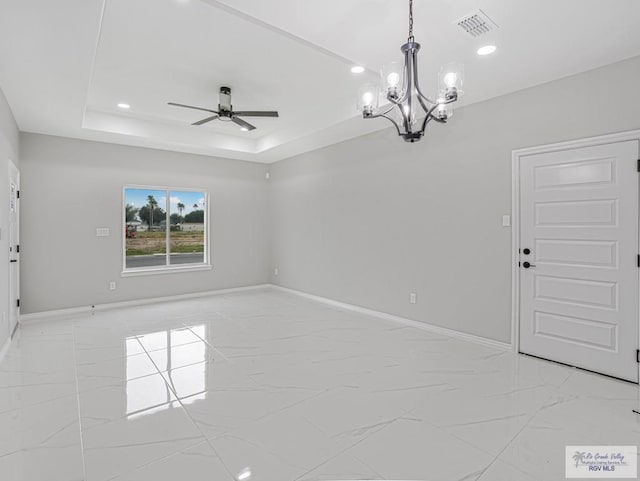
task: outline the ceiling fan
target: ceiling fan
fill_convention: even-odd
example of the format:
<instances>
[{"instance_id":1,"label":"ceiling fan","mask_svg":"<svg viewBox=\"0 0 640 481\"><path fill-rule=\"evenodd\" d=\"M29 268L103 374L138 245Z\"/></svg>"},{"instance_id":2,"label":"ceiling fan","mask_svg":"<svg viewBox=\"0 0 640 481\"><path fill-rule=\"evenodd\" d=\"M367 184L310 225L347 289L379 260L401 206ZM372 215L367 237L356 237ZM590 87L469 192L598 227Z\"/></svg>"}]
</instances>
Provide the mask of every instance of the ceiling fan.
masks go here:
<instances>
[{"instance_id":1,"label":"ceiling fan","mask_svg":"<svg viewBox=\"0 0 640 481\"><path fill-rule=\"evenodd\" d=\"M256 129L255 126L240 118L240 116L247 117L279 117L278 111L233 111L231 103L231 88L227 87L220 87L218 110L215 110L177 103L169 102L168 105L208 112L216 114L198 121L192 124L199 126L214 120L230 121L238 125L244 131L250 131Z\"/></svg>"}]
</instances>

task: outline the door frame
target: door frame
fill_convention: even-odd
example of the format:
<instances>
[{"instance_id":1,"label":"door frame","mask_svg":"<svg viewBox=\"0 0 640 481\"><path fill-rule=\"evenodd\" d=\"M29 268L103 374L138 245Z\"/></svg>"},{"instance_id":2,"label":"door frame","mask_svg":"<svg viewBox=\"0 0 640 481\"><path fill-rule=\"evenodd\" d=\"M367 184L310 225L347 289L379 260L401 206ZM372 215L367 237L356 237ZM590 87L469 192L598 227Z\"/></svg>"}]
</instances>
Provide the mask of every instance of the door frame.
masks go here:
<instances>
[{"instance_id":1,"label":"door frame","mask_svg":"<svg viewBox=\"0 0 640 481\"><path fill-rule=\"evenodd\" d=\"M20 297L20 262L18 262L17 285L12 288L12 280L10 263L12 256L12 252L7 251L8 261L8 305L7 319L9 327L9 339L11 339L19 325L20 317L20 308L18 305L16 313L15 326L11 326L11 322L12 304L14 300L12 296L15 288L18 300ZM20 242L20 198L19 198L21 174L19 167L9 158L7 166L8 174L9 202L10 202L11 193L12 171L17 172L17 192L16 200L17 222L17 228L18 246ZM8 213L8 222L6 235L9 245L11 242L11 234L12 234L10 205L7 205Z\"/></svg>"},{"instance_id":2,"label":"door frame","mask_svg":"<svg viewBox=\"0 0 640 481\"><path fill-rule=\"evenodd\" d=\"M512 310L511 333L511 343L513 352L520 353L520 269L518 264L519 260L520 236L520 164L523 158L534 155L621 142L635 140L640 141L640 130L632 130L623 132L579 139L556 143L512 150L512 218L511 279ZM640 235L638 241L638 251L640 254ZM640 347L640 335L637 343ZM640 280L640 269L638 269L638 275ZM640 332L640 318L639 321L639 334Z\"/></svg>"}]
</instances>

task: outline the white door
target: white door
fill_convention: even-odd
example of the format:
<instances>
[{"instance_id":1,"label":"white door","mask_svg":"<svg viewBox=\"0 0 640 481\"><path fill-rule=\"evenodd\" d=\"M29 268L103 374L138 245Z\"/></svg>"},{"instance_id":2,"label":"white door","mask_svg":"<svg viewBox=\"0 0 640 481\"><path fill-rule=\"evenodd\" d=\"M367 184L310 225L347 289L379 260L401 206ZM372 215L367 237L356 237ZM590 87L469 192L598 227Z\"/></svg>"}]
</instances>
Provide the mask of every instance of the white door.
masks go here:
<instances>
[{"instance_id":1,"label":"white door","mask_svg":"<svg viewBox=\"0 0 640 481\"><path fill-rule=\"evenodd\" d=\"M20 310L19 303L19 200L20 180L19 171L13 163L9 160L9 262L9 300L10 304L9 309L9 335L13 333L17 324Z\"/></svg>"},{"instance_id":2,"label":"white door","mask_svg":"<svg viewBox=\"0 0 640 481\"><path fill-rule=\"evenodd\" d=\"M638 176L637 165L639 154L638 141L627 141L584 148L526 156L520 158L520 215L521 223L520 268L520 351L529 354L628 380L638 382L638 366L637 362L639 298Z\"/></svg>"}]
</instances>

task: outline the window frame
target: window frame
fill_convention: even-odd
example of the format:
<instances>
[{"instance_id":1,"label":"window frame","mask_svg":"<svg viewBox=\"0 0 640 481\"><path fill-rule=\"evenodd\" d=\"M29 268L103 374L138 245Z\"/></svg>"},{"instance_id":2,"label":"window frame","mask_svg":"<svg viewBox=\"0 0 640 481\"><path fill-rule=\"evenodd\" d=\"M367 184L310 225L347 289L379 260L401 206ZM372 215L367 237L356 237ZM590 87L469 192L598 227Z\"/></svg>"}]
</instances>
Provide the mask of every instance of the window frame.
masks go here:
<instances>
[{"instance_id":1,"label":"window frame","mask_svg":"<svg viewBox=\"0 0 640 481\"><path fill-rule=\"evenodd\" d=\"M122 193L120 234L122 242L122 268L121 277L126 277L184 272L212 270L210 255L210 207L209 194L207 190L202 188L192 188L172 187L153 185L127 184L122 187ZM126 222L126 193L127 189L131 189L165 191L166 195L165 212L165 220L167 226L165 240L166 245L165 264L158 266L152 266L131 268L127 268L126 264L127 258L126 252L127 248L126 243L127 239L125 234ZM171 253L170 248L170 198L171 192L195 192L204 194L204 207L205 211L204 220L204 261L201 263L170 265L170 258Z\"/></svg>"}]
</instances>

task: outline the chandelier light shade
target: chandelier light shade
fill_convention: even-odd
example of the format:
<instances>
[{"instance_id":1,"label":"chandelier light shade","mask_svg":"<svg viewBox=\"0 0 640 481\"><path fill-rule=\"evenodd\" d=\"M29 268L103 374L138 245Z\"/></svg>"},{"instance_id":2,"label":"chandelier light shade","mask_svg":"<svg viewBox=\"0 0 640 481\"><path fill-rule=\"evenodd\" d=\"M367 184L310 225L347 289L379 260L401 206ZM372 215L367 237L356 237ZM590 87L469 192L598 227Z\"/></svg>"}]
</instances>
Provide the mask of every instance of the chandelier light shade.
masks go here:
<instances>
[{"instance_id":1,"label":"chandelier light shade","mask_svg":"<svg viewBox=\"0 0 640 481\"><path fill-rule=\"evenodd\" d=\"M358 107L365 119L370 119L382 117L393 123L399 135L407 142L417 142L423 137L429 122L434 121L445 124L453 115L453 105L462 93L464 78L464 70L462 65L458 63L447 64L440 70L438 82L439 90L434 100L423 93L420 86L418 72L418 53L421 45L415 41L413 34L413 0L409 0L409 32L407 42L401 46L404 62L390 62L381 69L380 86L366 85L360 89ZM379 99L382 93L389 103L379 109ZM398 111L395 119L391 116L396 108Z\"/></svg>"},{"instance_id":2,"label":"chandelier light shade","mask_svg":"<svg viewBox=\"0 0 640 481\"><path fill-rule=\"evenodd\" d=\"M364 113L372 113L378 108L379 104L379 89L376 85L370 84L366 84L360 88L359 93L358 100L358 108Z\"/></svg>"}]
</instances>

